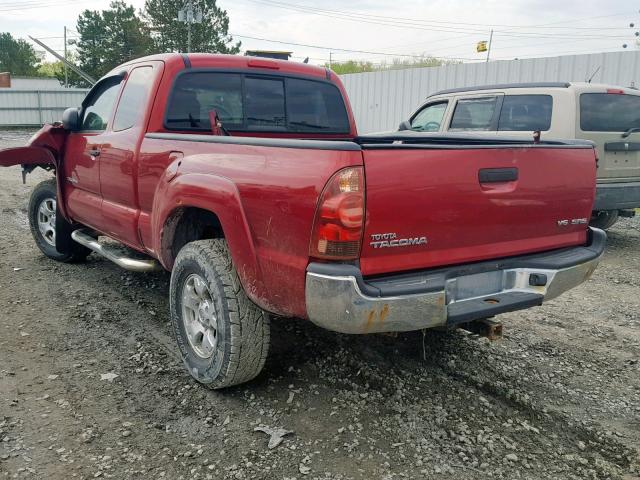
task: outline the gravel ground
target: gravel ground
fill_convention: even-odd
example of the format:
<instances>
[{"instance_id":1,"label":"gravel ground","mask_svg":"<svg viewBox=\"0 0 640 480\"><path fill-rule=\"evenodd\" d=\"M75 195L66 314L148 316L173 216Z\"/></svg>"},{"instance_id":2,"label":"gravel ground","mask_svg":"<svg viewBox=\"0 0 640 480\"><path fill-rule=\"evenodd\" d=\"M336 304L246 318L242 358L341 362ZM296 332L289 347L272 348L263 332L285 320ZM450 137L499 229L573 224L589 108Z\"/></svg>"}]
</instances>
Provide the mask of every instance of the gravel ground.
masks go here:
<instances>
[{"instance_id":1,"label":"gravel ground","mask_svg":"<svg viewBox=\"0 0 640 480\"><path fill-rule=\"evenodd\" d=\"M417 333L396 336L349 336L323 331L304 321L275 320L272 327L273 348L264 371L253 383L219 392L210 391L193 382L179 362L168 319L168 274L131 274L92 254L84 265L58 264L43 257L32 242L25 213L31 187L48 175L39 171L21 185L19 168L0 168L0 478L301 479L626 479L639 479L640 411L640 218L622 220L610 231L608 251L591 281L542 307L500 316L505 328L504 339L494 342L458 331ZM269 436L255 427L281 428L290 431L274 449L268 449ZM28 136L23 132L0 132L0 147L23 144Z\"/></svg>"}]
</instances>

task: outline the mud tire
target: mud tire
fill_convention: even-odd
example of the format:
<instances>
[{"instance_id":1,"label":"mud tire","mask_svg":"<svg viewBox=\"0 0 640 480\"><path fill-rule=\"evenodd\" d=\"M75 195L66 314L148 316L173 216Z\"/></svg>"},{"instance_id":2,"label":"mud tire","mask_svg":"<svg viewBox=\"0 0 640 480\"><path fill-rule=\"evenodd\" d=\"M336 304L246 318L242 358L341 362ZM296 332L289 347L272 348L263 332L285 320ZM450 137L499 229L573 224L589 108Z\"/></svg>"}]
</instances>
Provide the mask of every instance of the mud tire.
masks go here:
<instances>
[{"instance_id":1,"label":"mud tire","mask_svg":"<svg viewBox=\"0 0 640 480\"><path fill-rule=\"evenodd\" d=\"M270 322L269 315L248 299L244 291L230 256L226 241L222 239L196 241L189 243L180 250L173 267L170 285L170 312L173 329L186 368L196 380L211 389L219 389L247 382L253 379L261 372L267 357L270 339ZM211 357L205 358L197 353L187 334L187 320L183 318L183 299L185 284L195 275L204 280L215 310L217 342Z\"/></svg>"}]
</instances>

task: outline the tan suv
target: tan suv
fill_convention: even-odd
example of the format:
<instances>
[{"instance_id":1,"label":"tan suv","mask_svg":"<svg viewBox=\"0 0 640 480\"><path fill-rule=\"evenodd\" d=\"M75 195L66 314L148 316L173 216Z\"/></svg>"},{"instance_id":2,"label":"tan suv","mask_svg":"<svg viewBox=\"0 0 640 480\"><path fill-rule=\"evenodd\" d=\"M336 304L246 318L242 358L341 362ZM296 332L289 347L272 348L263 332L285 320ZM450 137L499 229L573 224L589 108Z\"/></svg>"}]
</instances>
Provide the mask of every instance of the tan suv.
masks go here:
<instances>
[{"instance_id":1,"label":"tan suv","mask_svg":"<svg viewBox=\"0 0 640 480\"><path fill-rule=\"evenodd\" d=\"M480 135L505 136L528 136L539 130L543 139L586 139L596 142L599 159L597 181L597 191L591 225L601 228L610 228L620 216L633 216L635 208L640 207L640 91L631 88L585 83L551 83L547 82L497 85L446 90L435 93L406 121L400 124L400 130L412 130L424 132L449 132L472 131Z\"/></svg>"}]
</instances>

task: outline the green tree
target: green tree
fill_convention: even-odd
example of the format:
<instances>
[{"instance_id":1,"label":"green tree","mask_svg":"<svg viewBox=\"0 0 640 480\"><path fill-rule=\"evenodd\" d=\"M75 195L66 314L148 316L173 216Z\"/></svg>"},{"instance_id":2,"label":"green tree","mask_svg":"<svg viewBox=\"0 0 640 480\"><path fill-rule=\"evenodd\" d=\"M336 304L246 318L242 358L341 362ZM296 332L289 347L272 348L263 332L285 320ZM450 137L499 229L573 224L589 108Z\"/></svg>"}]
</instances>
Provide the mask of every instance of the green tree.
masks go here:
<instances>
[{"instance_id":1,"label":"green tree","mask_svg":"<svg viewBox=\"0 0 640 480\"><path fill-rule=\"evenodd\" d=\"M0 72L9 72L13 75L18 76L36 76L38 67L39 60L33 47L27 42L21 39L15 39L9 32L4 32L0 34Z\"/></svg>"},{"instance_id":2,"label":"green tree","mask_svg":"<svg viewBox=\"0 0 640 480\"><path fill-rule=\"evenodd\" d=\"M202 23L195 23L191 25L191 52L226 53L237 54L240 49L240 42L233 44L233 39L228 32L229 19L226 11L218 7L215 0L192 0L193 10L200 10L203 15ZM186 0L147 0L145 4L144 16L151 28L156 50L160 52L187 52L187 24L177 20L178 12L186 6Z\"/></svg>"},{"instance_id":3,"label":"green tree","mask_svg":"<svg viewBox=\"0 0 640 480\"><path fill-rule=\"evenodd\" d=\"M431 67L462 63L458 61L442 59L430 56L423 56L407 59L393 58L390 63L386 62L377 64L367 61L349 60L341 62L335 62L330 65L326 62L324 66L332 69L335 73L340 75L345 74L389 70L413 68Z\"/></svg>"},{"instance_id":4,"label":"green tree","mask_svg":"<svg viewBox=\"0 0 640 480\"><path fill-rule=\"evenodd\" d=\"M43 62L38 66L37 71L38 76L53 78L59 78L58 75L62 74L62 78L64 78L64 67L61 61L56 61L54 62Z\"/></svg>"},{"instance_id":5,"label":"green tree","mask_svg":"<svg viewBox=\"0 0 640 480\"><path fill-rule=\"evenodd\" d=\"M354 73L370 72L378 70L377 68L372 62L366 61L350 60L340 62L335 62L331 64L327 63L325 65L326 68L330 68L338 75Z\"/></svg>"},{"instance_id":6,"label":"green tree","mask_svg":"<svg viewBox=\"0 0 640 480\"><path fill-rule=\"evenodd\" d=\"M86 10L80 14L77 23L77 30L81 37L76 41L79 67L97 79L118 65L132 59L153 53L153 44L147 24L137 15L133 6L128 5L122 1L113 1L108 9L102 11ZM75 75L72 80L75 85L83 84Z\"/></svg>"}]
</instances>

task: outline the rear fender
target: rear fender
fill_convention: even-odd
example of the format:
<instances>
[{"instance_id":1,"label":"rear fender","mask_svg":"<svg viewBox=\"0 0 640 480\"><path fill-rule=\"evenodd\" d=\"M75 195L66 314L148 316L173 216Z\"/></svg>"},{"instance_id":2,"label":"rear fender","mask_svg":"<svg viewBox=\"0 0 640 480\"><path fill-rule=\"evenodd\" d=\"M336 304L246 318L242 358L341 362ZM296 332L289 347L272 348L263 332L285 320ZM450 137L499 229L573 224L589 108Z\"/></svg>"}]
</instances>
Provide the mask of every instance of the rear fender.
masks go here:
<instances>
[{"instance_id":1,"label":"rear fender","mask_svg":"<svg viewBox=\"0 0 640 480\"><path fill-rule=\"evenodd\" d=\"M251 300L262 308L273 312L263 281L251 232L241 202L239 193L234 183L227 178L203 173L187 173L176 176L174 169L170 167L156 189L151 219L154 247L160 261L167 270L172 270L174 260L170 244L162 240L168 229L168 222L176 210L191 207L209 211L217 216L221 224L231 255L233 262L245 291Z\"/></svg>"}]
</instances>

